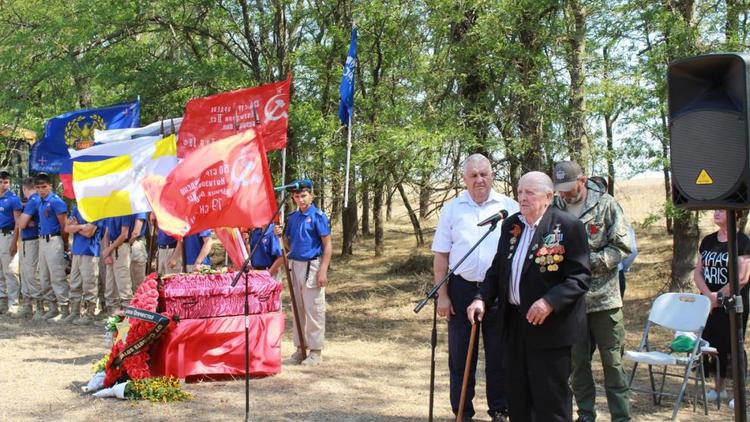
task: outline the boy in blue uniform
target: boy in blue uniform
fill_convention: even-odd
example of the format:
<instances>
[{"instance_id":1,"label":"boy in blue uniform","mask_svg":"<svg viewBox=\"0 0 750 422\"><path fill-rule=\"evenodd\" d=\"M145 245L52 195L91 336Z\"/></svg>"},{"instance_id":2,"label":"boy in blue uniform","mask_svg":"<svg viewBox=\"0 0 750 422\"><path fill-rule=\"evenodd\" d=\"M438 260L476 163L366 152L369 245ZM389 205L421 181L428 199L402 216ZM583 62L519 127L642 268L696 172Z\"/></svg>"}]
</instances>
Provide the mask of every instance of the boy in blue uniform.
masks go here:
<instances>
[{"instance_id":1,"label":"boy in blue uniform","mask_svg":"<svg viewBox=\"0 0 750 422\"><path fill-rule=\"evenodd\" d=\"M99 238L102 232L97 225L87 222L80 213L78 208L74 208L64 230L73 235L71 272L70 277L70 302L71 306L70 315L62 321L66 323L73 323L77 325L87 325L92 323L96 307L99 249ZM83 309L83 316L80 315Z\"/></svg>"},{"instance_id":2,"label":"boy in blue uniform","mask_svg":"<svg viewBox=\"0 0 750 422\"><path fill-rule=\"evenodd\" d=\"M128 242L133 216L112 217L104 219L103 249L100 258L105 260L106 267L105 296L107 312L112 314L128 305L133 295L130 267L130 246Z\"/></svg>"},{"instance_id":3,"label":"boy in blue uniform","mask_svg":"<svg viewBox=\"0 0 750 422\"><path fill-rule=\"evenodd\" d=\"M133 293L134 293L145 278L145 274L148 257L145 238L148 228L148 213L138 213L133 215L133 220L129 234L130 254L130 267Z\"/></svg>"},{"instance_id":4,"label":"boy in blue uniform","mask_svg":"<svg viewBox=\"0 0 750 422\"><path fill-rule=\"evenodd\" d=\"M150 220L151 224L157 227L157 245L158 249L157 256L157 271L160 275L164 275L182 272L182 241L179 241L158 228L158 223L156 220L154 213L150 213Z\"/></svg>"},{"instance_id":5,"label":"boy in blue uniform","mask_svg":"<svg viewBox=\"0 0 750 422\"><path fill-rule=\"evenodd\" d=\"M185 252L185 262L187 263L186 268L188 273L192 272L199 265L210 266L211 262L208 256L210 254L213 242L211 230L207 230L184 237L183 241L183 245Z\"/></svg>"},{"instance_id":6,"label":"boy in blue uniform","mask_svg":"<svg viewBox=\"0 0 750 422\"><path fill-rule=\"evenodd\" d=\"M262 228L256 228L251 231L250 235L248 251L252 253L251 263L253 268L259 270L268 270L272 277L277 277L279 268L283 263L281 245L278 238L274 233L275 224L270 224L264 232Z\"/></svg>"},{"instance_id":7,"label":"boy in blue uniform","mask_svg":"<svg viewBox=\"0 0 750 422\"><path fill-rule=\"evenodd\" d=\"M69 315L68 309L69 289L65 271L66 267L64 255L67 250L68 240L68 235L64 230L67 218L67 207L61 198L52 191L50 176L40 172L35 178L36 188L41 200L38 211L40 233L39 258L39 274L42 293L48 305L48 312L43 315L43 319L50 320L59 315L64 319Z\"/></svg>"},{"instance_id":8,"label":"boy in blue uniform","mask_svg":"<svg viewBox=\"0 0 750 422\"><path fill-rule=\"evenodd\" d=\"M310 350L308 357L303 361L302 354L296 328L293 331L295 345L297 349L291 357L292 361L306 365L319 365L322 361L321 351L324 345L325 329L325 286L327 282L327 274L332 252L328 217L312 203L314 198L312 181L305 179L295 181L298 187L293 193L293 199L298 210L289 214L284 232L285 240L289 246L290 269L295 290L302 299L298 304L300 321L306 345Z\"/></svg>"},{"instance_id":9,"label":"boy in blue uniform","mask_svg":"<svg viewBox=\"0 0 750 422\"><path fill-rule=\"evenodd\" d=\"M31 316L33 312L32 302L36 309L33 320L41 320L45 312L43 307L42 292L39 280L38 271L39 243L39 221L38 210L41 200L35 189L34 177L27 177L22 183L23 196L27 199L20 217L15 221L21 236L21 254L19 258L21 285L21 290L24 300L23 308L17 317L26 318Z\"/></svg>"},{"instance_id":10,"label":"boy in blue uniform","mask_svg":"<svg viewBox=\"0 0 750 422\"><path fill-rule=\"evenodd\" d=\"M0 314L4 314L8 312L9 308L9 301L12 303L18 300L19 286L19 282L17 276L11 270L11 262L17 251L18 236L19 232L16 226L16 219L20 216L22 208L21 202L17 195L10 190L10 174L5 171L0 171Z\"/></svg>"}]
</instances>

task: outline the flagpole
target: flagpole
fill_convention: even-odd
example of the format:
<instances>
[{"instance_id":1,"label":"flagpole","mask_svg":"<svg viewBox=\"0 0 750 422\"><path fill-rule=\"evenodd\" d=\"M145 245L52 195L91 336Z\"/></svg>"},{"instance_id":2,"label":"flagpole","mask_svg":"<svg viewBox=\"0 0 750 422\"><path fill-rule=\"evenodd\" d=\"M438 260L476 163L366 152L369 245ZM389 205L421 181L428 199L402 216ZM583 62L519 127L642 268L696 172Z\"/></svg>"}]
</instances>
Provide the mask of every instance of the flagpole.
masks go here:
<instances>
[{"instance_id":1,"label":"flagpole","mask_svg":"<svg viewBox=\"0 0 750 422\"><path fill-rule=\"evenodd\" d=\"M344 208L348 207L349 184L350 170L351 149L352 129L352 122L353 108L352 111L349 115L348 130L347 142L346 161L346 174L344 200Z\"/></svg>"},{"instance_id":2,"label":"flagpole","mask_svg":"<svg viewBox=\"0 0 750 422\"><path fill-rule=\"evenodd\" d=\"M286 184L286 160L287 150L286 145L282 150L281 157L282 155L281 174L282 184ZM280 207L281 210L280 215L280 222L283 227L285 220L285 205L286 201L282 201Z\"/></svg>"}]
</instances>

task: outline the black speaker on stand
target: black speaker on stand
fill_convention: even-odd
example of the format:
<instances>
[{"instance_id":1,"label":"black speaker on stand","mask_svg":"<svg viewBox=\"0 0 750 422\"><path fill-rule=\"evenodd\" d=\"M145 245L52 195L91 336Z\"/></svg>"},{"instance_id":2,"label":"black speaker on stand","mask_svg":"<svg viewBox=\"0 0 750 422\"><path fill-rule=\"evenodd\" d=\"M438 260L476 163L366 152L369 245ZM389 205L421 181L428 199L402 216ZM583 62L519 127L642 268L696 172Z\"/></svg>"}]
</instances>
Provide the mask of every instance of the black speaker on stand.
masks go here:
<instances>
[{"instance_id":1,"label":"black speaker on stand","mask_svg":"<svg viewBox=\"0 0 750 422\"><path fill-rule=\"evenodd\" d=\"M750 208L750 135L748 127L748 88L750 55L728 53L703 55L670 62L667 75L673 203L676 207L694 210L727 209L728 242L728 275L733 295L721 301L730 315L731 350L735 405L735 422L746 422L745 370L742 321L743 305L739 287L736 233L736 215L732 210Z\"/></svg>"}]
</instances>

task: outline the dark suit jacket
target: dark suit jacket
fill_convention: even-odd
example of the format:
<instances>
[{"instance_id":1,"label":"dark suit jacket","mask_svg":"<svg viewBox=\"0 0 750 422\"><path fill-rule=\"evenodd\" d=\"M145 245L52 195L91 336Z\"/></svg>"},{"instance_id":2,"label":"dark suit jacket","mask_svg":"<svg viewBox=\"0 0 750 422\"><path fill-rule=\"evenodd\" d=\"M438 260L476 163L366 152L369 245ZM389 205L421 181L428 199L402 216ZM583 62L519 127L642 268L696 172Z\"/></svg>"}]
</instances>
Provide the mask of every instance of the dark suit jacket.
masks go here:
<instances>
[{"instance_id":1,"label":"dark suit jacket","mask_svg":"<svg viewBox=\"0 0 750 422\"><path fill-rule=\"evenodd\" d=\"M571 345L588 335L587 331L584 296L589 286L591 274L589 260L589 248L584 226L571 214L550 206L542 217L528 248L524 261L519 288L520 298L520 309L513 308L509 302L512 262L517 249L511 250L511 240L515 226L525 231L525 224L519 219L520 212L504 220L501 228L502 232L496 255L490 268L487 272L479 294L486 303L493 303L497 297L500 303L501 333L506 337L508 328L506 323L509 312L521 312L524 322L522 336L528 347L532 349L556 348ZM537 252L544 244L544 237L554 231L558 224L563 237L560 243L566 249L557 271L540 272L540 265L535 262ZM525 316L533 303L540 298L544 298L554 309L542 324L534 326L526 322Z\"/></svg>"}]
</instances>

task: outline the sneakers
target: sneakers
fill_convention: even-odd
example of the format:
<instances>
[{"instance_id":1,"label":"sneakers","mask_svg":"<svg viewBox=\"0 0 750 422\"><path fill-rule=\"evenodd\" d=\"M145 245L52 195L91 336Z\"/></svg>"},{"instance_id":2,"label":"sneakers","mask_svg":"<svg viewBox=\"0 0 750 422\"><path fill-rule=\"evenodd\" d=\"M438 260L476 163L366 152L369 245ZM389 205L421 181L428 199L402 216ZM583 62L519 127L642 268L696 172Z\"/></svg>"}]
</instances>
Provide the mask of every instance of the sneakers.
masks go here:
<instances>
[{"instance_id":1,"label":"sneakers","mask_svg":"<svg viewBox=\"0 0 750 422\"><path fill-rule=\"evenodd\" d=\"M729 401L728 405L729 409L734 410L735 404L735 400L733 399Z\"/></svg>"},{"instance_id":2,"label":"sneakers","mask_svg":"<svg viewBox=\"0 0 750 422\"><path fill-rule=\"evenodd\" d=\"M710 401L724 400L728 398L728 394L726 390L723 390L719 393L712 389L707 394L707 400Z\"/></svg>"},{"instance_id":3,"label":"sneakers","mask_svg":"<svg viewBox=\"0 0 750 422\"><path fill-rule=\"evenodd\" d=\"M290 362L290 363L297 364L301 364L305 358L303 355L303 353L302 349L298 348L297 349L289 358Z\"/></svg>"},{"instance_id":4,"label":"sneakers","mask_svg":"<svg viewBox=\"0 0 750 422\"><path fill-rule=\"evenodd\" d=\"M322 358L321 351L319 350L310 350L310 352L307 358L301 362L302 365L309 366L318 366L321 362L322 364Z\"/></svg>"}]
</instances>

